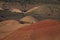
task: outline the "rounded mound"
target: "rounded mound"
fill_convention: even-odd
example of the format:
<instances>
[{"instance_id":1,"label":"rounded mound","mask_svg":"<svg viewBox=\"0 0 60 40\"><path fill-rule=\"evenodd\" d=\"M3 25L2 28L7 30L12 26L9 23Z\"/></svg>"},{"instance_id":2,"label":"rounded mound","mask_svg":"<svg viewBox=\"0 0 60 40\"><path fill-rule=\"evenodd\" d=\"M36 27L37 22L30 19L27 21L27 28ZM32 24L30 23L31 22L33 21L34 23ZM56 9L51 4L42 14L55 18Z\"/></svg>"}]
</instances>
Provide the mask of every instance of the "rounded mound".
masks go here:
<instances>
[{"instance_id":1,"label":"rounded mound","mask_svg":"<svg viewBox=\"0 0 60 40\"><path fill-rule=\"evenodd\" d=\"M3 39L1 40L59 40L60 38L60 22L55 20L47 19L48 20L44 20L37 23L33 24L29 26L26 26L18 30L11 34L7 37L6 37Z\"/></svg>"}]
</instances>

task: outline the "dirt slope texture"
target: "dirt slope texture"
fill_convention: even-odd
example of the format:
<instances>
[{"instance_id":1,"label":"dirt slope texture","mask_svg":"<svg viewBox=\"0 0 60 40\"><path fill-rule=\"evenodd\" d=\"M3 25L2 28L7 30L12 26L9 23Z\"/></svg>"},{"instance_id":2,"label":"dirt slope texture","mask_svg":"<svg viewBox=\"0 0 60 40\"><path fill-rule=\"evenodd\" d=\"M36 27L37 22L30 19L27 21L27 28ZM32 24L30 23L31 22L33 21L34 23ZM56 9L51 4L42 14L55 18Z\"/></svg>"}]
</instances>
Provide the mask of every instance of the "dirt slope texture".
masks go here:
<instances>
[{"instance_id":1,"label":"dirt slope texture","mask_svg":"<svg viewBox=\"0 0 60 40\"><path fill-rule=\"evenodd\" d=\"M3 39L1 40L60 40L60 21L49 19L45 20L43 20L37 23L33 24L29 26L26 26L16 31Z\"/></svg>"},{"instance_id":2,"label":"dirt slope texture","mask_svg":"<svg viewBox=\"0 0 60 40\"><path fill-rule=\"evenodd\" d=\"M29 24L22 24L15 20L7 20L0 22L0 39L4 38L5 37L11 33L21 28L26 25L31 25Z\"/></svg>"},{"instance_id":3,"label":"dirt slope texture","mask_svg":"<svg viewBox=\"0 0 60 40\"><path fill-rule=\"evenodd\" d=\"M38 20L31 16L26 16L21 19L19 20L21 21L29 23L27 24L32 24L38 22Z\"/></svg>"}]
</instances>

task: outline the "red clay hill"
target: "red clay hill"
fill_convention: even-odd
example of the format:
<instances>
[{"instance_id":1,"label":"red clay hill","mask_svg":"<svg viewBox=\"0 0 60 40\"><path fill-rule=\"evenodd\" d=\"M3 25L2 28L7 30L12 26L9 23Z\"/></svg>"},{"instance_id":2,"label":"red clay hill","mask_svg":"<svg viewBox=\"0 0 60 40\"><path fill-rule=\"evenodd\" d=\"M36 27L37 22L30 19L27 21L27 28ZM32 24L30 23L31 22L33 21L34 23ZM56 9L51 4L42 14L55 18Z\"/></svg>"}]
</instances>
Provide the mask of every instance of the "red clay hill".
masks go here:
<instances>
[{"instance_id":1,"label":"red clay hill","mask_svg":"<svg viewBox=\"0 0 60 40\"><path fill-rule=\"evenodd\" d=\"M43 20L37 23L33 24L29 26L24 26L26 27L21 28L8 36L1 40L60 40L60 21L49 19L45 20Z\"/></svg>"}]
</instances>

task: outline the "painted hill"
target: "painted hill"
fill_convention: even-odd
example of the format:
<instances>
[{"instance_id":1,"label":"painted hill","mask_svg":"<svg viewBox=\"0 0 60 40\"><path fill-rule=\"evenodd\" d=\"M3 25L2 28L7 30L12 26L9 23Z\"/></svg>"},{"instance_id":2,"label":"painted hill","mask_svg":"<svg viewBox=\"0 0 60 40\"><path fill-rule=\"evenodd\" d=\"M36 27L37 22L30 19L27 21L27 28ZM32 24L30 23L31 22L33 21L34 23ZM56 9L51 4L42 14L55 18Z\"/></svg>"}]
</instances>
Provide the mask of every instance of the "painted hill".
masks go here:
<instances>
[{"instance_id":1,"label":"painted hill","mask_svg":"<svg viewBox=\"0 0 60 40\"><path fill-rule=\"evenodd\" d=\"M29 26L26 26L14 32L8 36L1 40L60 40L60 21L49 19L46 20L43 20L37 23L33 24Z\"/></svg>"},{"instance_id":2,"label":"painted hill","mask_svg":"<svg viewBox=\"0 0 60 40\"><path fill-rule=\"evenodd\" d=\"M6 20L1 22L0 23L0 39L4 38L5 37L15 31L27 25L31 25L29 24L22 24L15 20Z\"/></svg>"},{"instance_id":3,"label":"painted hill","mask_svg":"<svg viewBox=\"0 0 60 40\"><path fill-rule=\"evenodd\" d=\"M20 19L20 21L21 21L32 24L37 22L38 20L31 16L26 16Z\"/></svg>"}]
</instances>

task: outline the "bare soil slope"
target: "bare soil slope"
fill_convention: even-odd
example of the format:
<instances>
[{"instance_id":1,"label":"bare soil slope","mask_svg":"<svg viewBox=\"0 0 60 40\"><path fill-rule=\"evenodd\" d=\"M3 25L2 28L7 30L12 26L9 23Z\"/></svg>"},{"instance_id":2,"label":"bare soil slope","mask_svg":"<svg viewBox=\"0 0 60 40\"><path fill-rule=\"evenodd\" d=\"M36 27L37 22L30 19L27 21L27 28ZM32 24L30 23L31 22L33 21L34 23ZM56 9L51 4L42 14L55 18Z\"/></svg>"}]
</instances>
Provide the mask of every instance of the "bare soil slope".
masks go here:
<instances>
[{"instance_id":1,"label":"bare soil slope","mask_svg":"<svg viewBox=\"0 0 60 40\"><path fill-rule=\"evenodd\" d=\"M0 22L0 39L4 38L5 37L11 33L23 27L24 26L29 25L31 24L22 24L15 20L7 20Z\"/></svg>"},{"instance_id":2,"label":"bare soil slope","mask_svg":"<svg viewBox=\"0 0 60 40\"><path fill-rule=\"evenodd\" d=\"M16 31L3 39L1 40L60 40L60 21L49 19L45 20L43 20L37 23L33 24L29 26L26 26Z\"/></svg>"}]
</instances>

